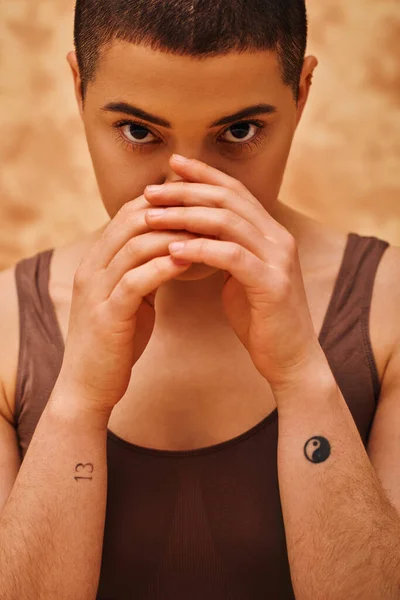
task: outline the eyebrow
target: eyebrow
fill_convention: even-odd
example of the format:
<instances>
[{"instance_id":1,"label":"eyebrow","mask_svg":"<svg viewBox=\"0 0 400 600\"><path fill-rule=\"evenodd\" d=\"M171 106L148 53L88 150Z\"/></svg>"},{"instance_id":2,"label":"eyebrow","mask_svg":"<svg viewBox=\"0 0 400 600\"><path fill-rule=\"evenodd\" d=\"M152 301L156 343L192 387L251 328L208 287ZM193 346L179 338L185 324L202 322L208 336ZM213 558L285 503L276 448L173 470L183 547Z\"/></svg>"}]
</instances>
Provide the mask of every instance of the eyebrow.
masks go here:
<instances>
[{"instance_id":1,"label":"eyebrow","mask_svg":"<svg viewBox=\"0 0 400 600\"><path fill-rule=\"evenodd\" d=\"M111 112L118 112L127 114L166 128L172 128L171 122L147 112L140 108L125 102L110 102L101 108L102 111ZM255 105L249 106L242 109L233 114L223 117L212 123L211 122L210 128L228 124L235 121L257 115L262 114L273 114L277 112L277 108L275 106L268 104L262 103Z\"/></svg>"}]
</instances>

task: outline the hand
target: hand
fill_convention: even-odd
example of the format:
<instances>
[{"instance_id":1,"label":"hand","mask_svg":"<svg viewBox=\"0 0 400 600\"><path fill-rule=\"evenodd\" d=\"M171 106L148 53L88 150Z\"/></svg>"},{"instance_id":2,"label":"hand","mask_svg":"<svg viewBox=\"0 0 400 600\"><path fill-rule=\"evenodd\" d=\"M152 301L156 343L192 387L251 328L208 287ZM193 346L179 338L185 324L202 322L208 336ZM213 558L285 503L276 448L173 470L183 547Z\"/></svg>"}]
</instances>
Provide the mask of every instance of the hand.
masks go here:
<instances>
[{"instance_id":1,"label":"hand","mask_svg":"<svg viewBox=\"0 0 400 600\"><path fill-rule=\"evenodd\" d=\"M168 252L168 242L192 239L196 236L187 232L152 231L145 220L145 210L150 206L142 196L125 204L107 226L100 237L84 256L75 274L68 332L63 362L56 386L67 392L71 408L78 407L108 419L115 404L122 398L128 387L132 368L150 339L154 324L154 308L143 299L150 296L163 283L176 277L189 268L190 264L176 265Z\"/></svg>"},{"instance_id":2,"label":"hand","mask_svg":"<svg viewBox=\"0 0 400 600\"><path fill-rule=\"evenodd\" d=\"M322 352L312 321L305 291L296 243L292 235L272 217L242 183L214 168L194 159L183 165L171 157L171 166L186 182L164 183L154 195L145 190L144 194L149 203L162 207L168 205L162 216L152 217L146 213L146 221L152 229L181 229L217 238L209 239L199 237L186 242L183 250L176 252L170 247L171 255L198 263L202 263L227 272L222 294L223 306L229 321L237 336L247 349L256 368L268 381L273 389L288 384L305 365L310 365L316 356L320 357Z\"/></svg>"}]
</instances>

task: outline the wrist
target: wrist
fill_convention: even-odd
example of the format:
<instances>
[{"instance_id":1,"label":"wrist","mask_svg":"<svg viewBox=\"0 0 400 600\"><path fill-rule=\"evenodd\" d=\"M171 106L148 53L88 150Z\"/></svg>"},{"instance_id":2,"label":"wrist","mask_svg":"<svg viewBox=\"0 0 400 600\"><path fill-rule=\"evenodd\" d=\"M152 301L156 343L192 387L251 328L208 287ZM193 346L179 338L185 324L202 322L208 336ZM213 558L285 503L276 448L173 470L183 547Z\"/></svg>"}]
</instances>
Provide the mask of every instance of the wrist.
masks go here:
<instances>
[{"instance_id":1,"label":"wrist","mask_svg":"<svg viewBox=\"0 0 400 600\"><path fill-rule=\"evenodd\" d=\"M50 416L65 424L68 424L83 431L101 431L106 432L109 419L111 415L111 410L104 410L88 405L78 391L63 385L56 385L45 408L45 412Z\"/></svg>"},{"instance_id":2,"label":"wrist","mask_svg":"<svg viewBox=\"0 0 400 600\"><path fill-rule=\"evenodd\" d=\"M325 354L320 346L301 364L290 372L288 371L286 377L278 384L271 385L271 389L277 401L281 398L294 394L300 394L311 387L316 390L329 389L332 385L336 383Z\"/></svg>"}]
</instances>

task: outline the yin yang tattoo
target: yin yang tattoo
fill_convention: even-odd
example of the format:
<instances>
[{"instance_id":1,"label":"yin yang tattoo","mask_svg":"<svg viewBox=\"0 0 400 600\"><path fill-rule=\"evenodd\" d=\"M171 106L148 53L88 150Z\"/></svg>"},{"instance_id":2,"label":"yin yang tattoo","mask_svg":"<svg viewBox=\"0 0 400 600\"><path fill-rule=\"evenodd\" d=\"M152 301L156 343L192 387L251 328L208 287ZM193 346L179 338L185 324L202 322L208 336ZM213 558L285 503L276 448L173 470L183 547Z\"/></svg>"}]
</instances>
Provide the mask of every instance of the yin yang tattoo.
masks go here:
<instances>
[{"instance_id":1,"label":"yin yang tattoo","mask_svg":"<svg viewBox=\"0 0 400 600\"><path fill-rule=\"evenodd\" d=\"M304 452L305 456L310 462L315 463L320 463L325 461L330 456L331 450L330 444L326 438L321 436L314 436L306 442L304 448Z\"/></svg>"}]
</instances>

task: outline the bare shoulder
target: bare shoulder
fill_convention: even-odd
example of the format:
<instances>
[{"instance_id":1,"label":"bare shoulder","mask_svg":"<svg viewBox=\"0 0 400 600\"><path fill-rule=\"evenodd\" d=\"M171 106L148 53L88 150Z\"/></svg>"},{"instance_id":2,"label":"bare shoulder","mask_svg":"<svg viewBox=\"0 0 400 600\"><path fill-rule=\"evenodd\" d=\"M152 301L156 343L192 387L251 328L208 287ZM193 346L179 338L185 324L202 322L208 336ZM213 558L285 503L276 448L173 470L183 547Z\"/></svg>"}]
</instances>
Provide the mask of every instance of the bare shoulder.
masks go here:
<instances>
[{"instance_id":1,"label":"bare shoulder","mask_svg":"<svg viewBox=\"0 0 400 600\"><path fill-rule=\"evenodd\" d=\"M381 286L385 286L387 292L391 296L390 301L392 303L400 300L400 247L398 246L390 245L386 250L380 262L377 273L377 283Z\"/></svg>"},{"instance_id":2,"label":"bare shoulder","mask_svg":"<svg viewBox=\"0 0 400 600\"><path fill-rule=\"evenodd\" d=\"M400 302L400 247L391 244L386 250L379 264L377 271L375 280L371 305L370 324L370 334L373 348L377 358L380 357L380 364L378 369L381 381L394 349L399 342L400 338L400 314L399 310Z\"/></svg>"},{"instance_id":3,"label":"bare shoulder","mask_svg":"<svg viewBox=\"0 0 400 600\"><path fill-rule=\"evenodd\" d=\"M19 324L18 297L15 276L15 265L0 272L0 287L1 291L0 298L0 383L1 387L0 400L0 413L4 418L12 424L14 420L14 402L11 393L11 391L15 385L17 371L19 342Z\"/></svg>"}]
</instances>

